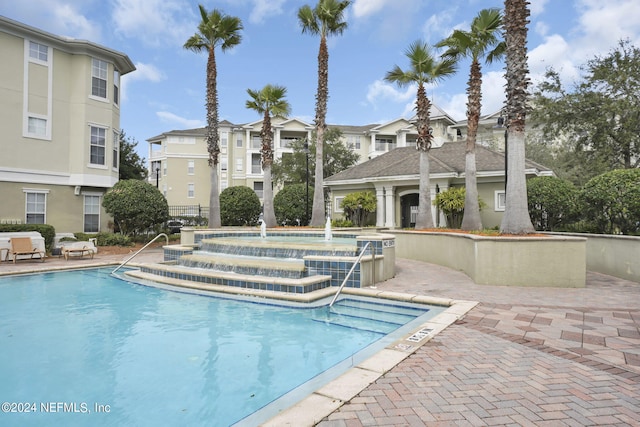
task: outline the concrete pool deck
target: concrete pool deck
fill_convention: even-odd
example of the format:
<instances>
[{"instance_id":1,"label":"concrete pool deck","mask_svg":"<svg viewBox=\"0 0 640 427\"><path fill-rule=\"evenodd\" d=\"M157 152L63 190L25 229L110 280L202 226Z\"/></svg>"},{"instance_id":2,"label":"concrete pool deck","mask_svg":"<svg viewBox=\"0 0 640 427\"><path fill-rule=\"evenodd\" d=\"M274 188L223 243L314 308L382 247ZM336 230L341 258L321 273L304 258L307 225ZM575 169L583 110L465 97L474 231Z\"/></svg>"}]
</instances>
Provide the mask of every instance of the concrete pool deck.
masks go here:
<instances>
[{"instance_id":1,"label":"concrete pool deck","mask_svg":"<svg viewBox=\"0 0 640 427\"><path fill-rule=\"evenodd\" d=\"M344 404L337 400L330 412L311 422L294 416L311 413L314 408L293 407L284 425L354 426L514 425L549 426L578 425L640 425L640 284L588 271L586 288L536 288L477 285L462 273L441 266L398 258L396 277L376 286L377 290L479 302L470 311L398 363L389 362L388 370L372 381L348 378L360 390L345 390L346 383L336 383L339 389L331 392L352 396ZM121 255L106 256L98 253L93 260L48 258L45 263L26 261L0 263L0 274L111 264L127 258ZM162 258L162 250L147 249L134 262L159 262Z\"/></svg>"}]
</instances>

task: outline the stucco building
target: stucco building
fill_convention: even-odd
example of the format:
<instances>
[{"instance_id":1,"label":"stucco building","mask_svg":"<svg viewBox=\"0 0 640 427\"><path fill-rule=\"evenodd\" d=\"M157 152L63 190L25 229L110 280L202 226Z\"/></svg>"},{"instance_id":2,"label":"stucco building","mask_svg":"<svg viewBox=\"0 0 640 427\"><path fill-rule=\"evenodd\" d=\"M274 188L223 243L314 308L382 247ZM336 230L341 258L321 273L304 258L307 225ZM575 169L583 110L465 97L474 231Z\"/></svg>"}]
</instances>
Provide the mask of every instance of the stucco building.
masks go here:
<instances>
[{"instance_id":1,"label":"stucco building","mask_svg":"<svg viewBox=\"0 0 640 427\"><path fill-rule=\"evenodd\" d=\"M120 77L135 70L134 63L124 54L88 41L57 36L0 16L0 51L3 55L0 70L0 127L2 131L0 142L0 223L46 223L54 226L57 232L88 232L107 231L109 218L102 207L102 195L118 181L120 118Z\"/></svg>"}]
</instances>

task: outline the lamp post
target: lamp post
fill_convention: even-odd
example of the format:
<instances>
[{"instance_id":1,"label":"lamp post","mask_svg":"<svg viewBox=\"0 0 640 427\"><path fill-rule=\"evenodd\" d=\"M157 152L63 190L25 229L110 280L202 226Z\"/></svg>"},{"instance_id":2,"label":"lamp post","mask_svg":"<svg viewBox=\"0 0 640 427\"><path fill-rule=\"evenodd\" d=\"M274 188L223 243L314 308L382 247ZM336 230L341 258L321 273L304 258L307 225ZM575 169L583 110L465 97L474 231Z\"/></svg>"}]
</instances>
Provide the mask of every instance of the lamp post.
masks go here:
<instances>
[{"instance_id":1,"label":"lamp post","mask_svg":"<svg viewBox=\"0 0 640 427\"><path fill-rule=\"evenodd\" d=\"M306 215L305 217L307 226L309 222L309 203L308 199L309 195L309 145L308 138L305 138L304 145L304 149L306 157L306 186L305 207L305 211Z\"/></svg>"},{"instance_id":2,"label":"lamp post","mask_svg":"<svg viewBox=\"0 0 640 427\"><path fill-rule=\"evenodd\" d=\"M156 164L155 170L156 174L156 187L158 190L159 186L159 178L160 164Z\"/></svg>"}]
</instances>

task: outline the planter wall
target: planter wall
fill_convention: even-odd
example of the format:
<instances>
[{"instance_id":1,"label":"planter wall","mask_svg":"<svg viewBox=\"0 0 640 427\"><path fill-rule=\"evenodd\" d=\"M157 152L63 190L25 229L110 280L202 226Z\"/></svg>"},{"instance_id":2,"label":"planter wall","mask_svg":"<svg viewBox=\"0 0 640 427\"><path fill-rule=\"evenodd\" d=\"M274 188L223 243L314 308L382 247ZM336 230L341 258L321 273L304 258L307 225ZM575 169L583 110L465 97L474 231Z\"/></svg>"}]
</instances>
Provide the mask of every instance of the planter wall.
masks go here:
<instances>
[{"instance_id":1,"label":"planter wall","mask_svg":"<svg viewBox=\"0 0 640 427\"><path fill-rule=\"evenodd\" d=\"M544 237L490 237L458 233L401 231L386 231L396 236L396 256L428 262L463 271L476 283L480 284L510 286L559 287L584 287L586 279L586 239L581 237L548 235Z\"/></svg>"}]
</instances>

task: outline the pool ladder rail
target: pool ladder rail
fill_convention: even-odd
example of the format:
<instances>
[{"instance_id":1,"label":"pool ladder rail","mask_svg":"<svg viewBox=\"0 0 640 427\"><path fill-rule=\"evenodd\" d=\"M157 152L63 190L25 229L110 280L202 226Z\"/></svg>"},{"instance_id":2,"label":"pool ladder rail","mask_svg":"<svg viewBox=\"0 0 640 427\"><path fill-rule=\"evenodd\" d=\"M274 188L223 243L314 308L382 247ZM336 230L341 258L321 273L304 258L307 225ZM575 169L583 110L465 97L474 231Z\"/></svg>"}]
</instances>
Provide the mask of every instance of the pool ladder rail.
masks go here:
<instances>
[{"instance_id":1,"label":"pool ladder rail","mask_svg":"<svg viewBox=\"0 0 640 427\"><path fill-rule=\"evenodd\" d=\"M375 286L375 254L374 249L369 240L365 245L360 252L356 260L353 264L333 298L329 306L330 309L336 301L339 295L343 289L356 267L360 262L365 253L367 248L369 248L372 259L372 282L371 286Z\"/></svg>"},{"instance_id":2,"label":"pool ladder rail","mask_svg":"<svg viewBox=\"0 0 640 427\"><path fill-rule=\"evenodd\" d=\"M124 261L117 267L111 272L111 274L115 274L116 272L130 261L145 249L159 238L164 236L166 240L166 243L168 246L169 242L169 237L164 233L160 233L140 249Z\"/></svg>"}]
</instances>

